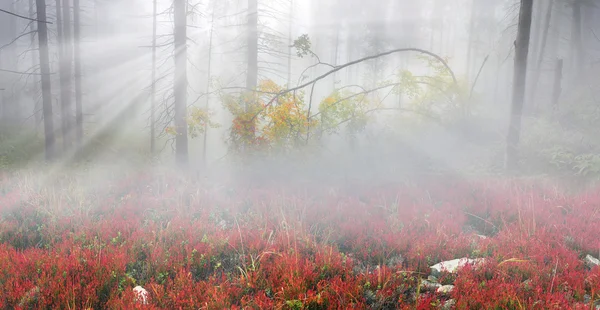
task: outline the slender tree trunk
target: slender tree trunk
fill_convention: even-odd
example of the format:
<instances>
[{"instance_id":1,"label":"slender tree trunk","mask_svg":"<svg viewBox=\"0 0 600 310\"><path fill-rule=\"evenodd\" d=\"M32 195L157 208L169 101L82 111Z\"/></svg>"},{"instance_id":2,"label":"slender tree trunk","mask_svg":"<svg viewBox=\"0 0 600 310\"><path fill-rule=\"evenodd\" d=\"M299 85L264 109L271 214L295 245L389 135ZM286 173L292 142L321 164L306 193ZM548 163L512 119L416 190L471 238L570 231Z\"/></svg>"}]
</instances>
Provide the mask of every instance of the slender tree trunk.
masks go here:
<instances>
[{"instance_id":1,"label":"slender tree trunk","mask_svg":"<svg viewBox=\"0 0 600 310\"><path fill-rule=\"evenodd\" d=\"M558 106L562 90L562 86L561 85L562 81L563 63L563 59L558 59L556 62L555 68L554 83L552 97L552 102L551 106L553 111L554 111L558 110Z\"/></svg>"},{"instance_id":2,"label":"slender tree trunk","mask_svg":"<svg viewBox=\"0 0 600 310\"><path fill-rule=\"evenodd\" d=\"M66 114L65 104L66 82L66 78L67 72L64 70L65 64L64 48L65 44L64 42L62 10L63 0L55 0L56 6L56 21L57 43L59 75L60 91L60 107L61 105L60 114L60 128L62 135L63 145L63 149L66 149L65 145L67 138L66 134L67 128L67 124L68 118Z\"/></svg>"},{"instance_id":3,"label":"slender tree trunk","mask_svg":"<svg viewBox=\"0 0 600 310\"><path fill-rule=\"evenodd\" d=\"M83 142L83 122L82 99L82 82L81 80L82 76L81 49L80 45L81 41L80 6L80 0L73 0L74 10L74 48L75 82L75 99L76 121L76 135L77 147L80 148Z\"/></svg>"},{"instance_id":4,"label":"slender tree trunk","mask_svg":"<svg viewBox=\"0 0 600 310\"><path fill-rule=\"evenodd\" d=\"M475 41L474 34L475 30L476 8L476 2L479 0L473 0L472 4L471 5L471 13L469 31L469 38L467 50L466 68L466 72L467 80L469 80L470 79L472 58L472 54L474 47L474 39Z\"/></svg>"},{"instance_id":5,"label":"slender tree trunk","mask_svg":"<svg viewBox=\"0 0 600 310\"><path fill-rule=\"evenodd\" d=\"M155 132L156 128L155 120L156 104L156 52L157 30L157 0L153 0L153 23L152 27L153 31L152 44L152 62L151 85L151 92L150 123L150 151L152 156L154 156L156 151L156 136Z\"/></svg>"},{"instance_id":6,"label":"slender tree trunk","mask_svg":"<svg viewBox=\"0 0 600 310\"><path fill-rule=\"evenodd\" d=\"M521 0L519 15L517 38L515 42L515 55L512 100L510 120L507 138L506 163L507 170L513 170L517 168L518 162L518 146L520 138L521 122L526 86L527 64L529 49L533 4L533 0Z\"/></svg>"},{"instance_id":7,"label":"slender tree trunk","mask_svg":"<svg viewBox=\"0 0 600 310\"><path fill-rule=\"evenodd\" d=\"M554 0L549 0L549 2L545 17L541 42L538 49L539 53L537 56L537 61L534 68L534 76L532 80L531 88L527 102L531 106L534 113L537 111L536 97L538 84L541 73L541 68L545 53L545 50L547 42L548 34L552 17L552 12L553 8Z\"/></svg>"},{"instance_id":8,"label":"slender tree trunk","mask_svg":"<svg viewBox=\"0 0 600 310\"><path fill-rule=\"evenodd\" d=\"M293 39L292 34L293 22L293 18L294 0L290 0L289 20L288 31L288 60L287 69L288 73L287 80L288 87L292 87L291 81L292 71L292 49Z\"/></svg>"},{"instance_id":9,"label":"slender tree trunk","mask_svg":"<svg viewBox=\"0 0 600 310\"><path fill-rule=\"evenodd\" d=\"M9 120L11 125L18 125L20 118L20 103L21 99L19 87L12 87L11 90L10 100L8 100L8 104L7 108ZM9 60L8 67L13 70L18 71L18 60L17 45L13 44L8 47L8 58ZM9 25L11 37L15 38L18 37L17 22L18 20L15 18L9 18L10 23ZM11 6L11 12L18 12L17 7L14 1L12 1Z\"/></svg>"},{"instance_id":10,"label":"slender tree trunk","mask_svg":"<svg viewBox=\"0 0 600 310\"><path fill-rule=\"evenodd\" d=\"M335 44L333 54L333 60L332 65L337 66L339 55L340 32L340 30L339 23L337 26L336 24L336 29ZM335 90L335 86L337 81L337 73L333 73L332 84L332 90Z\"/></svg>"},{"instance_id":11,"label":"slender tree trunk","mask_svg":"<svg viewBox=\"0 0 600 310\"><path fill-rule=\"evenodd\" d=\"M205 105L205 109L208 114L209 109L210 99L210 91L212 68L212 51L213 43L214 23L216 4L217 0L213 0L213 6L211 16L211 28L209 34L208 59L207 77L206 92L207 93ZM207 145L208 129L208 125L205 121L204 127L203 142L203 155L202 153L203 168L207 168Z\"/></svg>"},{"instance_id":12,"label":"slender tree trunk","mask_svg":"<svg viewBox=\"0 0 600 310\"><path fill-rule=\"evenodd\" d=\"M582 7L582 3L581 0L575 0L573 4L572 31L572 60L574 71L573 69L574 84L579 79L581 75L583 70L584 56L583 50L582 31L582 15L581 11Z\"/></svg>"},{"instance_id":13,"label":"slender tree trunk","mask_svg":"<svg viewBox=\"0 0 600 310\"><path fill-rule=\"evenodd\" d=\"M186 0L174 0L174 17L175 29L174 27L175 59L174 100L176 136L175 140L176 150L176 161L182 168L188 164L188 150L187 127L186 119L187 109L187 26Z\"/></svg>"},{"instance_id":14,"label":"slender tree trunk","mask_svg":"<svg viewBox=\"0 0 600 310\"><path fill-rule=\"evenodd\" d=\"M43 114L38 110L38 105L35 99L36 88L35 83L32 83L30 90L31 97L34 98L33 111L35 118L35 129L36 133L38 132L42 119ZM30 31L32 32L30 36L30 42L32 50L31 51L31 66L33 67L39 62L36 59L35 47L36 23L31 21L30 26ZM36 18L36 14L34 10L34 0L28 0L29 8L29 17L34 19Z\"/></svg>"},{"instance_id":15,"label":"slender tree trunk","mask_svg":"<svg viewBox=\"0 0 600 310\"><path fill-rule=\"evenodd\" d=\"M39 47L39 50L42 92L43 116L44 120L45 144L45 158L47 162L52 161L55 156L55 144L53 120L51 86L49 62L48 41L47 26L43 21L47 20L45 0L36 0L37 19Z\"/></svg>"},{"instance_id":16,"label":"slender tree trunk","mask_svg":"<svg viewBox=\"0 0 600 310\"><path fill-rule=\"evenodd\" d=\"M71 31L71 17L70 0L63 0L62 11L63 9L63 24L62 22L64 40L63 44L64 62L64 67L61 69L65 71L64 77L65 79L62 98L65 120L65 128L63 128L63 146L65 150L68 150L71 146L73 142L72 135L73 137L72 114L72 102L71 98L72 92L72 73L73 49Z\"/></svg>"},{"instance_id":17,"label":"slender tree trunk","mask_svg":"<svg viewBox=\"0 0 600 310\"><path fill-rule=\"evenodd\" d=\"M255 89L258 83L258 4L257 0L248 0L247 35L247 62L248 68L246 86L249 89Z\"/></svg>"}]
</instances>

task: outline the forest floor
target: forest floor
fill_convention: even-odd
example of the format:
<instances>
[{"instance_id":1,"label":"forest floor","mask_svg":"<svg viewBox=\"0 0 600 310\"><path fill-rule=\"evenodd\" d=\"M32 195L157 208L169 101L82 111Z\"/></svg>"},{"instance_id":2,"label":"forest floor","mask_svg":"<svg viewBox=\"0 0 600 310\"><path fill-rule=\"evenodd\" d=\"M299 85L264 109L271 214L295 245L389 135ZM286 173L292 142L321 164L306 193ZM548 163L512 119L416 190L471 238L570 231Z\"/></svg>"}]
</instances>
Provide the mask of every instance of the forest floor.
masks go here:
<instances>
[{"instance_id":1,"label":"forest floor","mask_svg":"<svg viewBox=\"0 0 600 310\"><path fill-rule=\"evenodd\" d=\"M21 175L19 180L9 177L0 178L0 308L55 309L351 309L595 309L600 296L600 189L569 195L527 182L496 180L465 181L439 179L396 185L343 188L273 186L264 188L221 188L171 179L135 176L107 186L91 190L65 179L46 186ZM471 258L459 268L438 270L430 267L442 261Z\"/></svg>"}]
</instances>

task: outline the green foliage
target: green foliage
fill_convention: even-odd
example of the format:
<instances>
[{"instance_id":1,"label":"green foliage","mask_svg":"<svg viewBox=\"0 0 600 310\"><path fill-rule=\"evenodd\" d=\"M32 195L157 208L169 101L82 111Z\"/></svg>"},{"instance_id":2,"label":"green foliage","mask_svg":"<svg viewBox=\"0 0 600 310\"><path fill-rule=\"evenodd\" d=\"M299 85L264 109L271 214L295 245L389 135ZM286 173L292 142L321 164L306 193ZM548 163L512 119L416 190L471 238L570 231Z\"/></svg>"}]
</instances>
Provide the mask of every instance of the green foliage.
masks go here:
<instances>
[{"instance_id":1,"label":"green foliage","mask_svg":"<svg viewBox=\"0 0 600 310\"><path fill-rule=\"evenodd\" d=\"M311 49L311 42L309 37L308 34L302 34L301 36L294 40L292 47L296 48L296 52L298 57L302 58L307 55L312 54Z\"/></svg>"}]
</instances>

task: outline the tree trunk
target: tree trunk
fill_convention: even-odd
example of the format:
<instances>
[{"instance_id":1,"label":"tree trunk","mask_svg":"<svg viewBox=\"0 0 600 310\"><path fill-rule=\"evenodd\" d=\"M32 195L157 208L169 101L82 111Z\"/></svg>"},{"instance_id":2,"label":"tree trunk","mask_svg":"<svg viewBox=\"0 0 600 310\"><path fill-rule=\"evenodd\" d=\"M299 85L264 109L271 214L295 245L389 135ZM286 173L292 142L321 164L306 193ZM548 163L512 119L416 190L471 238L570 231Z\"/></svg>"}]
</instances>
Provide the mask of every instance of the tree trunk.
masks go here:
<instances>
[{"instance_id":1,"label":"tree trunk","mask_svg":"<svg viewBox=\"0 0 600 310\"><path fill-rule=\"evenodd\" d=\"M534 68L534 76L532 80L531 88L527 102L531 106L534 113L539 109L537 109L536 98L537 88L539 80L541 73L541 68L544 57L548 34L552 17L552 12L553 8L554 0L550 0L546 13L544 24L543 32L540 45L538 49L539 53L537 56L537 60L536 64Z\"/></svg>"},{"instance_id":2,"label":"tree trunk","mask_svg":"<svg viewBox=\"0 0 600 310\"><path fill-rule=\"evenodd\" d=\"M154 156L156 149L155 143L156 137L156 132L155 134L156 126L155 121L156 103L156 52L157 30L157 0L153 0L153 23L152 27L153 31L152 44L152 62L151 85L151 95L150 120L150 151L152 156Z\"/></svg>"},{"instance_id":3,"label":"tree trunk","mask_svg":"<svg viewBox=\"0 0 600 310\"><path fill-rule=\"evenodd\" d=\"M83 142L83 122L82 99L82 84L81 80L82 76L81 53L81 49L80 44L81 40L80 7L80 0L73 0L74 10L74 54L75 76L75 99L76 121L76 135L77 147L80 148Z\"/></svg>"},{"instance_id":4,"label":"tree trunk","mask_svg":"<svg viewBox=\"0 0 600 310\"><path fill-rule=\"evenodd\" d=\"M292 48L293 40L292 34L293 22L293 18L294 0L290 0L289 20L288 31L288 60L287 69L288 73L287 80L288 87L292 87L291 83L292 69L292 52L293 46Z\"/></svg>"},{"instance_id":5,"label":"tree trunk","mask_svg":"<svg viewBox=\"0 0 600 310\"><path fill-rule=\"evenodd\" d=\"M557 111L561 93L562 91L561 80L562 82L563 63L563 59L558 59L556 63L554 79L554 84L552 98L552 109L553 111Z\"/></svg>"},{"instance_id":6,"label":"tree trunk","mask_svg":"<svg viewBox=\"0 0 600 310\"><path fill-rule=\"evenodd\" d=\"M211 16L211 28L209 34L208 59L207 77L206 92L207 93L205 105L205 109L208 114L209 109L210 99L210 89L212 69L212 58L213 38L215 17L216 3L217 0L213 0L213 6ZM203 142L203 151L202 158L203 168L207 168L207 147L208 129L208 125L205 121L204 127Z\"/></svg>"},{"instance_id":7,"label":"tree trunk","mask_svg":"<svg viewBox=\"0 0 600 310\"><path fill-rule=\"evenodd\" d=\"M471 13L469 31L469 38L467 50L466 69L467 82L468 80L469 82L471 71L471 65L472 61L471 61L473 49L474 49L474 40L475 40L474 36L475 28L476 10L476 6L477 0L473 0L471 6Z\"/></svg>"},{"instance_id":8,"label":"tree trunk","mask_svg":"<svg viewBox=\"0 0 600 310\"><path fill-rule=\"evenodd\" d=\"M513 170L517 168L518 162L518 146L520 138L521 122L525 93L526 87L527 61L529 50L533 4L533 0L522 0L520 5L517 37L515 43L515 55L511 112L507 138L506 160L505 164L507 170Z\"/></svg>"},{"instance_id":9,"label":"tree trunk","mask_svg":"<svg viewBox=\"0 0 600 310\"><path fill-rule=\"evenodd\" d=\"M35 100L36 96L35 97L36 89L35 83L33 83L30 89L31 96L34 100L33 108L33 112L35 116L35 128L36 134L39 130L39 126L42 121L42 113L38 109L37 100ZM30 36L31 52L31 67L33 67L37 64L35 49L35 39L36 33L33 32L36 31L36 23L31 21L30 26L30 31L32 31ZM37 18L34 9L34 0L29 0L29 17L33 19Z\"/></svg>"},{"instance_id":10,"label":"tree trunk","mask_svg":"<svg viewBox=\"0 0 600 310\"><path fill-rule=\"evenodd\" d=\"M174 103L176 135L175 141L176 151L176 161L181 167L185 167L188 163L188 150L187 127L186 119L187 109L187 28L186 0L174 0L174 20L175 26L174 30L175 56Z\"/></svg>"},{"instance_id":11,"label":"tree trunk","mask_svg":"<svg viewBox=\"0 0 600 310\"><path fill-rule=\"evenodd\" d=\"M37 19L39 47L40 67L41 73L42 95L43 113L45 137L45 158L47 162L52 161L55 156L55 144L53 120L51 86L49 62L48 41L47 26L43 21L47 20L46 7L45 0L36 0Z\"/></svg>"},{"instance_id":12,"label":"tree trunk","mask_svg":"<svg viewBox=\"0 0 600 310\"><path fill-rule=\"evenodd\" d=\"M71 32L71 25L70 0L63 0L62 10L63 10L63 43L64 65L61 71L64 70L64 87L62 96L63 110L64 110L63 114L65 118L65 128L63 128L63 146L66 152L71 146L73 141L72 136L73 136L72 115L72 103L71 99L72 91L72 72L73 50Z\"/></svg>"},{"instance_id":13,"label":"tree trunk","mask_svg":"<svg viewBox=\"0 0 600 310\"><path fill-rule=\"evenodd\" d=\"M572 31L572 52L573 76L573 83L577 83L577 81L581 75L583 70L584 56L583 52L582 29L582 15L581 11L582 5L582 0L575 0L573 4Z\"/></svg>"},{"instance_id":14,"label":"tree trunk","mask_svg":"<svg viewBox=\"0 0 600 310\"><path fill-rule=\"evenodd\" d=\"M247 74L246 88L251 89L255 89L258 83L258 4L257 0L248 0L247 40L247 63L248 67Z\"/></svg>"}]
</instances>

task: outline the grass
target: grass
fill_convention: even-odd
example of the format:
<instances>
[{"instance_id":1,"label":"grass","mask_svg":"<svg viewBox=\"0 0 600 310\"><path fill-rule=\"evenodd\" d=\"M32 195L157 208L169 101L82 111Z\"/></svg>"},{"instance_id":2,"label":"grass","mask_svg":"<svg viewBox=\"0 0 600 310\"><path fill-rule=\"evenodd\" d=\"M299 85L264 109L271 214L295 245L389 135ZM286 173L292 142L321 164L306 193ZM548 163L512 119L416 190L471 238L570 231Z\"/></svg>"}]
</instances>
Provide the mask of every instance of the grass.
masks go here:
<instances>
[{"instance_id":1,"label":"grass","mask_svg":"<svg viewBox=\"0 0 600 310\"><path fill-rule=\"evenodd\" d=\"M67 177L51 187L30 174L22 173L4 177L0 182L0 308L57 309L243 309L437 309L452 300L456 309L590 309L600 297L600 268L586 268L581 259L587 254L597 255L600 250L600 189L568 195L524 181L435 179L396 185L343 188L270 186L266 187L236 187L235 192L196 182L183 182L178 178L137 175L95 184ZM460 257L485 258L480 266L465 266L455 274L441 274L435 281L456 286L449 295L424 289L419 285L430 275L429 265ZM141 305L132 290L139 284L148 291L148 305Z\"/></svg>"}]
</instances>

